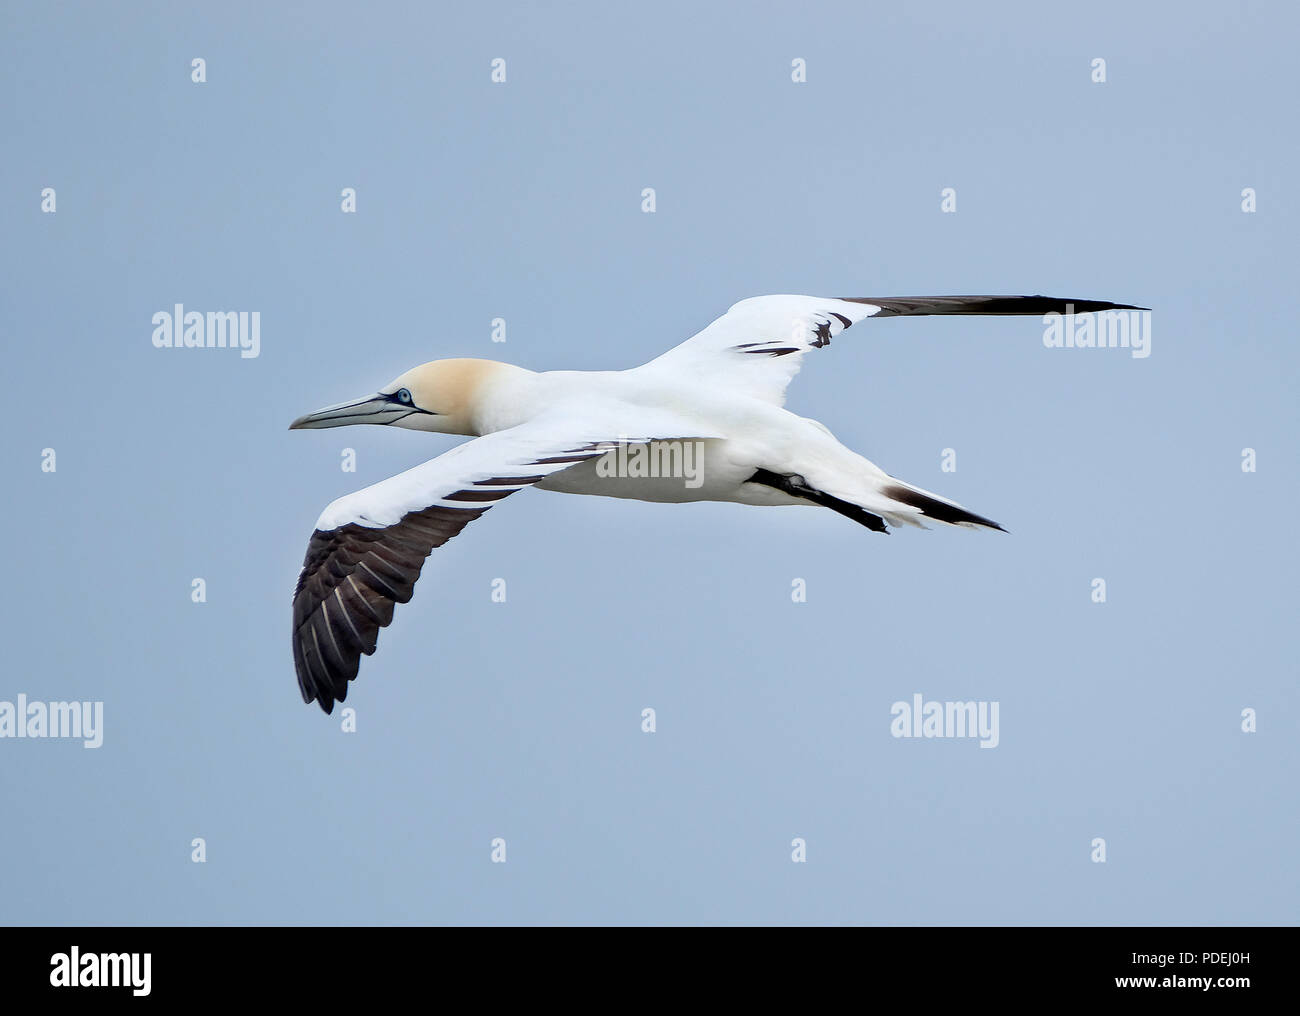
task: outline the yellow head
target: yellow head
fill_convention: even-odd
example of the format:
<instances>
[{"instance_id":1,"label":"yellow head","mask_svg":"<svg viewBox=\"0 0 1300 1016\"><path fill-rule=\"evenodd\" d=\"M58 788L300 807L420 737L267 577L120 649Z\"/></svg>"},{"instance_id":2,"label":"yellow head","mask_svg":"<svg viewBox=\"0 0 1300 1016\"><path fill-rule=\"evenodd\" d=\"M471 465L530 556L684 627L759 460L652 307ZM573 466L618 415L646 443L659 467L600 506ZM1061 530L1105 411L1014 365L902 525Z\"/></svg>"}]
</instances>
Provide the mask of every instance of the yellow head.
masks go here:
<instances>
[{"instance_id":1,"label":"yellow head","mask_svg":"<svg viewBox=\"0 0 1300 1016\"><path fill-rule=\"evenodd\" d=\"M475 412L480 404L484 387L488 380L506 370L517 369L496 361L468 358L457 358L432 361L408 370L376 393L358 400L326 407L298 418L290 424L290 429L319 429L366 423L398 426L409 429L464 435L477 435Z\"/></svg>"}]
</instances>

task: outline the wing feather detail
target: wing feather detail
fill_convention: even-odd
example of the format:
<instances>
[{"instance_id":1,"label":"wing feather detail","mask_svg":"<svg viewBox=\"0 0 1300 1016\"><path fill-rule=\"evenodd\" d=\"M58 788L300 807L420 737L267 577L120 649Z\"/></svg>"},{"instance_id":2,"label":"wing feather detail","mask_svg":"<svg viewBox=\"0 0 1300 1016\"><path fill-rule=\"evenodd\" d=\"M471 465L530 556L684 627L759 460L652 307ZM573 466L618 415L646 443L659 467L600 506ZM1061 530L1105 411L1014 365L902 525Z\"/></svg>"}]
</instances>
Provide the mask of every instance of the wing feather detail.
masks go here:
<instances>
[{"instance_id":1,"label":"wing feather detail","mask_svg":"<svg viewBox=\"0 0 1300 1016\"><path fill-rule=\"evenodd\" d=\"M653 437L590 438L586 428L567 426L564 421L542 420L468 441L437 458L333 502L323 511L311 536L293 598L292 647L299 689L305 702L315 701L329 714L335 702L346 700L349 682L358 675L361 656L375 653L380 629L392 623L396 604L410 602L426 558L505 498L551 474L602 455L624 443L640 443Z\"/></svg>"},{"instance_id":2,"label":"wing feather detail","mask_svg":"<svg viewBox=\"0 0 1300 1016\"><path fill-rule=\"evenodd\" d=\"M699 333L639 369L649 371L663 370L696 378L712 386L738 390L781 406L788 384L799 371L805 353L825 347L855 323L867 318L930 315L1035 315L1145 310L1138 307L1093 300L1073 300L1042 296L956 296L824 298L794 295L757 296L738 302Z\"/></svg>"}]
</instances>

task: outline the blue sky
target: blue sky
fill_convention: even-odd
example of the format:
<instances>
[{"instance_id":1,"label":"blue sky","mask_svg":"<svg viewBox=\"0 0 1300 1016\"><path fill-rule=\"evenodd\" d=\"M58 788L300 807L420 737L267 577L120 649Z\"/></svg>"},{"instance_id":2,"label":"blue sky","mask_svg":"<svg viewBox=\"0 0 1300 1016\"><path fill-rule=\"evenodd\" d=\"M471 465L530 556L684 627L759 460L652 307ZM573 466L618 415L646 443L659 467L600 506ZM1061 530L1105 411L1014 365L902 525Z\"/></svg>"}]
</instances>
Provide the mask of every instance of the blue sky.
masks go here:
<instances>
[{"instance_id":1,"label":"blue sky","mask_svg":"<svg viewBox=\"0 0 1300 1016\"><path fill-rule=\"evenodd\" d=\"M1296 274L1295 11L1282 5L1089 4L1071 13L1029 4L472 5L9 4L0 48L1 320L6 349L7 653L0 698L103 701L104 744L0 739L4 923L548 923L1185 924L1294 923L1297 912L1296 468L1298 358L1290 305ZM655 505L522 492L438 552L352 688L356 733L298 700L289 646L289 600L312 525L326 502L448 449L456 439L377 428L288 433L298 414L372 390L417 362L480 355L539 369L633 367L689 336L739 298L773 292L849 295L1038 292L1151 306L1153 352L1045 349L1036 318L919 318L863 323L796 378L788 403L891 472L1003 522L1011 534L906 530L884 539L824 510ZM261 313L261 354L153 348L151 315L174 306ZM890 737L891 704L914 696L1000 703L1000 744ZM342 188L356 188L357 213L340 212Z\"/></svg>"}]
</instances>

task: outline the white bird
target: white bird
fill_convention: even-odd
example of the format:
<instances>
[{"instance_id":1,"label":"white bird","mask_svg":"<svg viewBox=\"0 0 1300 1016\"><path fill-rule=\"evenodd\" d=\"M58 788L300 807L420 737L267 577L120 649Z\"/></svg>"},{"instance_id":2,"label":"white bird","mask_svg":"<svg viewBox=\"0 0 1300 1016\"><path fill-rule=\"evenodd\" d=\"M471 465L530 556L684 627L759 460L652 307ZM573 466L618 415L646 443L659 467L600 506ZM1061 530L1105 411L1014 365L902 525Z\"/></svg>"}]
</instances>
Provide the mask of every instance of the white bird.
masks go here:
<instances>
[{"instance_id":1,"label":"white bird","mask_svg":"<svg viewBox=\"0 0 1300 1016\"><path fill-rule=\"evenodd\" d=\"M373 395L295 419L290 430L368 423L475 437L433 460L332 502L322 513L310 541L293 602L293 652L301 694L329 713L358 673L360 656L374 653L379 629L391 623L395 604L409 601L426 557L499 501L525 487L662 502L721 501L753 505L821 505L880 533L887 525L925 523L1001 530L998 524L930 492L893 477L840 443L823 424L783 409L786 388L809 351L822 349L852 324L869 317L971 314L1027 315L1142 309L1113 303L1030 296L964 296L897 298L827 298L778 294L742 300L697 335L642 366L622 371L534 371L481 358L436 360L409 370ZM671 476L653 467L667 459ZM634 455L642 456L640 469L629 466Z\"/></svg>"}]
</instances>

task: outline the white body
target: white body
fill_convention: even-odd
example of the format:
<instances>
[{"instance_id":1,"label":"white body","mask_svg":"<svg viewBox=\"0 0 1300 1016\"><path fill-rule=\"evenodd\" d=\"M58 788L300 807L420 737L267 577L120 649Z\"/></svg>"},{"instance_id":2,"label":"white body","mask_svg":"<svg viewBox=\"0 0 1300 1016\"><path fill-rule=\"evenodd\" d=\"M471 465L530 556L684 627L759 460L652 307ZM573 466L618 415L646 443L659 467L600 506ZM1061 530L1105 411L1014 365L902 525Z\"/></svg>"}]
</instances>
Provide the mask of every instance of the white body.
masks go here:
<instances>
[{"instance_id":1,"label":"white body","mask_svg":"<svg viewBox=\"0 0 1300 1016\"><path fill-rule=\"evenodd\" d=\"M547 469L535 486L554 491L661 502L720 501L756 505L810 505L810 501L750 480L757 470L800 477L809 487L894 523L921 526L933 513L884 492L912 492L942 506L961 506L897 479L838 442L824 425L783 409L785 389L807 352L826 346L853 323L881 312L882 307L870 303L803 296L767 296L741 301L697 335L646 364L625 371L534 371L491 361L437 361L412 370L388 386L398 391L415 390L408 415L392 422L406 428L475 435L479 438L427 463L333 502L318 519L318 531L346 525L389 526L409 512L437 505L464 507L441 498L441 491L509 466L570 449L583 442L624 443L702 441L701 483L692 486L679 477L610 476L597 458ZM422 400L441 407L436 411L416 411ZM976 522L936 519L947 524L977 525L988 520Z\"/></svg>"},{"instance_id":2,"label":"white body","mask_svg":"<svg viewBox=\"0 0 1300 1016\"><path fill-rule=\"evenodd\" d=\"M741 390L712 387L662 368L656 362L618 372L510 372L484 385L477 421L484 435L528 423L540 417L568 417L611 439L632 438L647 434L670 441L699 440L699 486L688 486L681 477L633 477L601 475L600 460L589 460L548 476L535 486L561 492L674 503L707 500L759 505L810 504L772 488L747 482L758 469L803 475L812 485L847 500L862 493L861 482L886 475L870 462L839 443L824 426Z\"/></svg>"}]
</instances>

